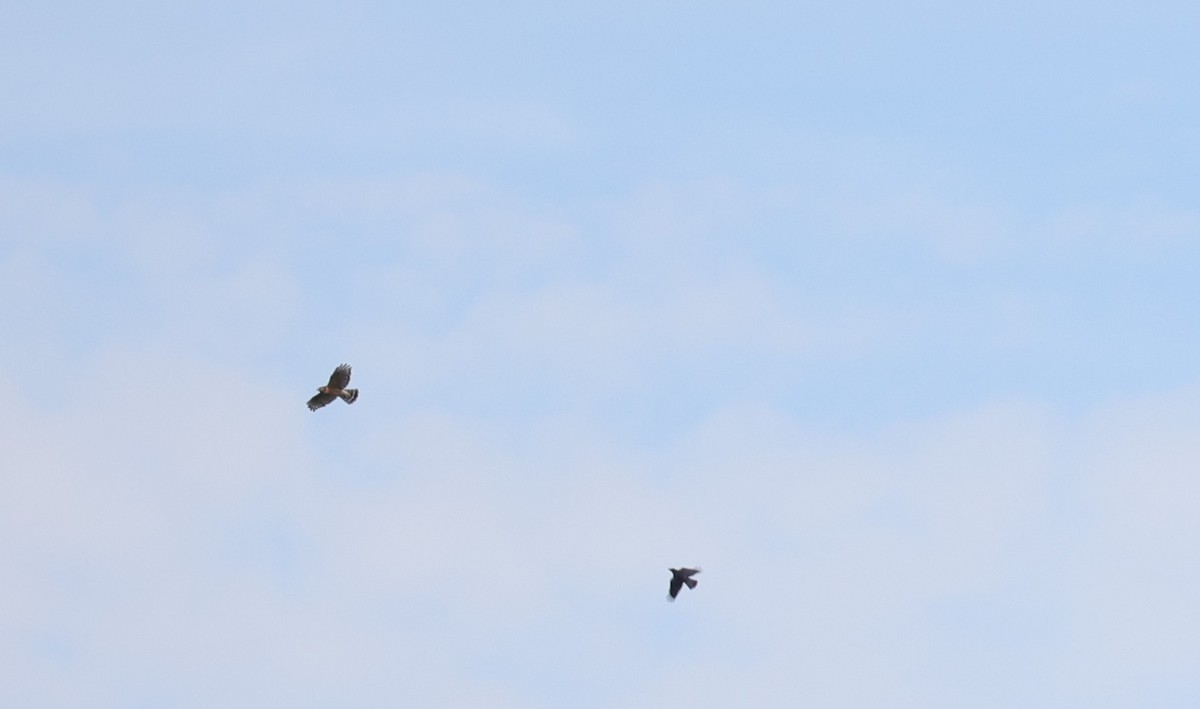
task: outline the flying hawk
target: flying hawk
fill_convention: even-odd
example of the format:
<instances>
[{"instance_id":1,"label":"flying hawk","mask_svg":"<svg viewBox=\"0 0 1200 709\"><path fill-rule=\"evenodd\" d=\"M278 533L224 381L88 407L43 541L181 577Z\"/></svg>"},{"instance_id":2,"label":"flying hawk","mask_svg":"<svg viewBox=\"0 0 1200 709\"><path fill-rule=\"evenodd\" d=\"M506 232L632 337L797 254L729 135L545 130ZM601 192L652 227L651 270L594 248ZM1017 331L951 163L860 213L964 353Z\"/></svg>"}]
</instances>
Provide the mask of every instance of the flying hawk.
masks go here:
<instances>
[{"instance_id":1,"label":"flying hawk","mask_svg":"<svg viewBox=\"0 0 1200 709\"><path fill-rule=\"evenodd\" d=\"M327 385L318 388L318 393L307 402L308 408L313 411L325 406L339 397L348 404L354 403L358 396L358 389L347 388L351 375L351 367L347 364L341 364L332 372Z\"/></svg>"}]
</instances>

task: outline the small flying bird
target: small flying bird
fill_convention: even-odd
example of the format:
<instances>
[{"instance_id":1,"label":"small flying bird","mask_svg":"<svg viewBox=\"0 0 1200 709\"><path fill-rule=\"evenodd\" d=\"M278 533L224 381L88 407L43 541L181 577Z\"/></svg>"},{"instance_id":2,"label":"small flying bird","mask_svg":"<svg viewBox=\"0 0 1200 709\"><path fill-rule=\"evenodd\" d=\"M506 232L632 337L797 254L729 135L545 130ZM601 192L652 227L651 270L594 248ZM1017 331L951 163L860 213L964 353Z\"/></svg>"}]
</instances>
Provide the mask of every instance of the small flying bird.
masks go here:
<instances>
[{"instance_id":1,"label":"small flying bird","mask_svg":"<svg viewBox=\"0 0 1200 709\"><path fill-rule=\"evenodd\" d=\"M701 568L671 568L672 578L670 582L668 601L673 602L681 590L682 587L685 583L690 589L694 589L698 583L692 576L701 572Z\"/></svg>"},{"instance_id":2,"label":"small flying bird","mask_svg":"<svg viewBox=\"0 0 1200 709\"><path fill-rule=\"evenodd\" d=\"M327 385L318 388L318 393L307 402L308 408L313 411L325 406L339 397L348 404L354 403L358 396L358 389L347 388L351 375L351 367L347 364L341 364L332 372Z\"/></svg>"}]
</instances>

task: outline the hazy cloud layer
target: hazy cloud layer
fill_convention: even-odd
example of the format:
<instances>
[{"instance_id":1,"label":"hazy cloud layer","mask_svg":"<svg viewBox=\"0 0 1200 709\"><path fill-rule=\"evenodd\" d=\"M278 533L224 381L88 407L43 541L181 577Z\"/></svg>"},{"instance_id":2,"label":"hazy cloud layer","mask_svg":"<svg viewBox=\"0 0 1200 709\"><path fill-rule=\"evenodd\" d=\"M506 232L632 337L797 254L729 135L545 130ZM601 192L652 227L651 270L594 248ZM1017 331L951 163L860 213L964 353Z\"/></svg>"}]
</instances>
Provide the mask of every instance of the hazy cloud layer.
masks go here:
<instances>
[{"instance_id":1,"label":"hazy cloud layer","mask_svg":"<svg viewBox=\"0 0 1200 709\"><path fill-rule=\"evenodd\" d=\"M796 703L921 706L1181 702L1190 695L1196 616L1190 608L1198 560L1188 540L1199 530L1186 502L1196 459L1194 394L1116 404L1078 418L1015 402L851 436L814 433L777 411L732 406L670 444L649 449L598 438L577 424L534 420L520 432L428 414L389 415L368 398L329 427L300 415L287 392L143 352L100 364L141 373L137 396L126 396L121 382L94 384L57 414L11 410L4 423L11 472L6 475L4 619L8 700L18 704L319 705L348 701L371 706L407 701L556 705L577 695L585 705ZM666 565L703 562L708 568L697 590L665 609ZM219 401L208 389L217 378L240 390L233 401ZM348 439L323 445L333 431Z\"/></svg>"}]
</instances>

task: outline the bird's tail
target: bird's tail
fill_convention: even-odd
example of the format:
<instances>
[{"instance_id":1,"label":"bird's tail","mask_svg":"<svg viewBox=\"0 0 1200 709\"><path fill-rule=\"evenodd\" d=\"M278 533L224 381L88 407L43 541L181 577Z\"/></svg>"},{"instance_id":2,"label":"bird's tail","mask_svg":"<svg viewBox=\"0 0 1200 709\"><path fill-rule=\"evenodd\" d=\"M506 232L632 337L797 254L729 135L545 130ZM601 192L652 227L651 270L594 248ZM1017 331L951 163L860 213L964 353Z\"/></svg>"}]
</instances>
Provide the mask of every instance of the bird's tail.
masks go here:
<instances>
[{"instance_id":1,"label":"bird's tail","mask_svg":"<svg viewBox=\"0 0 1200 709\"><path fill-rule=\"evenodd\" d=\"M694 589L699 582L695 579L691 578L687 578L683 580L687 585L689 589Z\"/></svg>"},{"instance_id":2,"label":"bird's tail","mask_svg":"<svg viewBox=\"0 0 1200 709\"><path fill-rule=\"evenodd\" d=\"M357 400L359 393L359 389L345 389L340 394L341 398L348 404L352 404Z\"/></svg>"}]
</instances>

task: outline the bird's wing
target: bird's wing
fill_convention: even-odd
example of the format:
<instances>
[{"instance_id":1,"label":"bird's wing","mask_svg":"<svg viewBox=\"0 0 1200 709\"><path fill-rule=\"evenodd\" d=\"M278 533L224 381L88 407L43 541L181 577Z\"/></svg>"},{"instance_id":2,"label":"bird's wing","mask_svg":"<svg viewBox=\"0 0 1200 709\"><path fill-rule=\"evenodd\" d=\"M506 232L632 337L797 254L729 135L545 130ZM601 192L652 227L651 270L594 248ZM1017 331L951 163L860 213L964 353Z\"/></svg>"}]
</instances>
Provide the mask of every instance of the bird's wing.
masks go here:
<instances>
[{"instance_id":1,"label":"bird's wing","mask_svg":"<svg viewBox=\"0 0 1200 709\"><path fill-rule=\"evenodd\" d=\"M681 589L683 584L683 578L676 576L671 579L669 590L669 595L670 599L676 598Z\"/></svg>"},{"instance_id":2,"label":"bird's wing","mask_svg":"<svg viewBox=\"0 0 1200 709\"><path fill-rule=\"evenodd\" d=\"M344 389L349 384L351 375L351 367L347 364L340 364L333 372L330 377L328 387L335 389Z\"/></svg>"},{"instance_id":3,"label":"bird's wing","mask_svg":"<svg viewBox=\"0 0 1200 709\"><path fill-rule=\"evenodd\" d=\"M701 568L683 568L679 570L680 574L684 577L690 577L696 574L701 572Z\"/></svg>"},{"instance_id":4,"label":"bird's wing","mask_svg":"<svg viewBox=\"0 0 1200 709\"><path fill-rule=\"evenodd\" d=\"M314 411L329 404L337 398L334 394L318 393L307 402L307 407L312 411Z\"/></svg>"}]
</instances>

